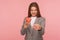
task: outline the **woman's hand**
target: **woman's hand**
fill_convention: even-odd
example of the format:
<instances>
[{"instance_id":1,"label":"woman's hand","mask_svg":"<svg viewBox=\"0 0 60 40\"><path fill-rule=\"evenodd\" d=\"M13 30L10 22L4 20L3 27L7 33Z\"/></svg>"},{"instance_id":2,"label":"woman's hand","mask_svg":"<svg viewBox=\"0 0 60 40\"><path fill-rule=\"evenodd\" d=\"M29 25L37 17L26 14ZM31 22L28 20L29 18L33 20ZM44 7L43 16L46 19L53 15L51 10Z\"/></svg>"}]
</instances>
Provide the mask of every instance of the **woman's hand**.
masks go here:
<instances>
[{"instance_id":1,"label":"woman's hand","mask_svg":"<svg viewBox=\"0 0 60 40\"><path fill-rule=\"evenodd\" d=\"M27 28L31 20L28 16L25 20L24 28Z\"/></svg>"},{"instance_id":2,"label":"woman's hand","mask_svg":"<svg viewBox=\"0 0 60 40\"><path fill-rule=\"evenodd\" d=\"M24 25L25 30L28 26L28 24L26 22Z\"/></svg>"},{"instance_id":3,"label":"woman's hand","mask_svg":"<svg viewBox=\"0 0 60 40\"><path fill-rule=\"evenodd\" d=\"M41 30L41 25L37 24L34 24L33 29L37 30Z\"/></svg>"}]
</instances>

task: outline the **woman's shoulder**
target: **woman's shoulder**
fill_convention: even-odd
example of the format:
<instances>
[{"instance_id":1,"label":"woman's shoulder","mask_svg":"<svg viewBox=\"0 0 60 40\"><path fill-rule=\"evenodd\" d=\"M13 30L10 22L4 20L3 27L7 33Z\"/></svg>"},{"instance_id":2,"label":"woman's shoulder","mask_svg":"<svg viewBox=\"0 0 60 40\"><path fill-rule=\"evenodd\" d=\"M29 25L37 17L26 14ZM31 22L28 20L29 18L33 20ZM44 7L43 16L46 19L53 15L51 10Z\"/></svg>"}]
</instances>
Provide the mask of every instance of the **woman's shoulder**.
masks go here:
<instances>
[{"instance_id":1,"label":"woman's shoulder","mask_svg":"<svg viewBox=\"0 0 60 40\"><path fill-rule=\"evenodd\" d=\"M24 17L24 21L26 18L28 17Z\"/></svg>"},{"instance_id":2,"label":"woman's shoulder","mask_svg":"<svg viewBox=\"0 0 60 40\"><path fill-rule=\"evenodd\" d=\"M25 20L27 17L24 17Z\"/></svg>"},{"instance_id":3,"label":"woman's shoulder","mask_svg":"<svg viewBox=\"0 0 60 40\"><path fill-rule=\"evenodd\" d=\"M40 17L37 19L44 20L46 19L44 17Z\"/></svg>"}]
</instances>

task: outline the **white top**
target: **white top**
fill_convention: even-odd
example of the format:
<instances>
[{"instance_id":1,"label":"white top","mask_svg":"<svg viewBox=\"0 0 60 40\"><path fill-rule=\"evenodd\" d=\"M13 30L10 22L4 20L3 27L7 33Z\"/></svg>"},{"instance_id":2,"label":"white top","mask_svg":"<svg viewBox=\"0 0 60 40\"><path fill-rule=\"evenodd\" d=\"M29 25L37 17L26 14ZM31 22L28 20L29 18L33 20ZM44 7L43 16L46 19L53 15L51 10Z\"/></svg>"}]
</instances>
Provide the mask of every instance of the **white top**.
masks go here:
<instances>
[{"instance_id":1,"label":"white top","mask_svg":"<svg viewBox=\"0 0 60 40\"><path fill-rule=\"evenodd\" d=\"M32 28L37 17L31 17L31 26Z\"/></svg>"}]
</instances>

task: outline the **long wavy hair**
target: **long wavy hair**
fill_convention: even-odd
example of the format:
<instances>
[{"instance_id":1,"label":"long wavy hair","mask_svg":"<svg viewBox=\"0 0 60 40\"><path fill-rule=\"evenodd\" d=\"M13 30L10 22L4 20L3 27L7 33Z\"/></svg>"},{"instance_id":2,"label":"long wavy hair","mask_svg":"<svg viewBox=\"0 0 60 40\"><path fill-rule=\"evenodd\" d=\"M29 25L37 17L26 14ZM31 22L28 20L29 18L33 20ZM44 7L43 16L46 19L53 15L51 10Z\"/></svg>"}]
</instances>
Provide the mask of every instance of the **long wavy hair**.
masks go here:
<instances>
[{"instance_id":1,"label":"long wavy hair","mask_svg":"<svg viewBox=\"0 0 60 40\"><path fill-rule=\"evenodd\" d=\"M35 16L40 17L41 17L41 16L38 4L36 2L32 2L29 6L28 11L28 17L31 17L32 16L30 10L31 12L31 7L36 7L37 9L37 15Z\"/></svg>"}]
</instances>

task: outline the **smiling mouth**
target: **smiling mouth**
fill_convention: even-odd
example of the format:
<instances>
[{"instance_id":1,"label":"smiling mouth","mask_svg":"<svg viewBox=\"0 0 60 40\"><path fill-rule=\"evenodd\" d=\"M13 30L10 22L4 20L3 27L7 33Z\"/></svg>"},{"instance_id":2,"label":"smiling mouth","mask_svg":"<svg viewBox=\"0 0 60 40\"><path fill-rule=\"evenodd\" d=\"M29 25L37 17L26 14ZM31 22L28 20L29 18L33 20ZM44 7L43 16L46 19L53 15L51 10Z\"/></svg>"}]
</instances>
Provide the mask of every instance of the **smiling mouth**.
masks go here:
<instances>
[{"instance_id":1,"label":"smiling mouth","mask_svg":"<svg viewBox=\"0 0 60 40\"><path fill-rule=\"evenodd\" d=\"M34 14L36 13L31 13Z\"/></svg>"}]
</instances>

